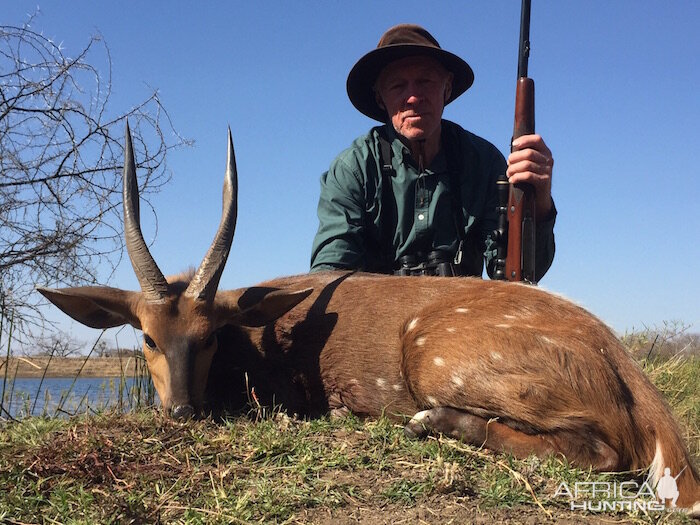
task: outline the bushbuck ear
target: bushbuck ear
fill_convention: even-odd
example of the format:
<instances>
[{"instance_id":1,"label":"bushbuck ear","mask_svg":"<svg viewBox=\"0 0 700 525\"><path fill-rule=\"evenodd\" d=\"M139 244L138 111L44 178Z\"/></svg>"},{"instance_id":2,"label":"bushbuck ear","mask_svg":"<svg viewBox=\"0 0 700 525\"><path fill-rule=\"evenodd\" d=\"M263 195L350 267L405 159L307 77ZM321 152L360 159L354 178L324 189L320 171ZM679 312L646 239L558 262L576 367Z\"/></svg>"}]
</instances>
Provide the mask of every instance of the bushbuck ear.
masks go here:
<instances>
[{"instance_id":1,"label":"bushbuck ear","mask_svg":"<svg viewBox=\"0 0 700 525\"><path fill-rule=\"evenodd\" d=\"M244 291L218 292L216 301L223 306L227 312L227 322L250 327L263 326L274 321L289 311L311 294L314 289L310 288L299 290L289 290L264 287L251 287Z\"/></svg>"},{"instance_id":2,"label":"bushbuck ear","mask_svg":"<svg viewBox=\"0 0 700 525\"><path fill-rule=\"evenodd\" d=\"M74 319L87 326L94 328L107 328L129 324L141 330L140 322L135 314L135 308L139 298L139 292L133 292L107 287L81 287L58 289L53 289L37 287L38 291L65 313Z\"/></svg>"}]
</instances>

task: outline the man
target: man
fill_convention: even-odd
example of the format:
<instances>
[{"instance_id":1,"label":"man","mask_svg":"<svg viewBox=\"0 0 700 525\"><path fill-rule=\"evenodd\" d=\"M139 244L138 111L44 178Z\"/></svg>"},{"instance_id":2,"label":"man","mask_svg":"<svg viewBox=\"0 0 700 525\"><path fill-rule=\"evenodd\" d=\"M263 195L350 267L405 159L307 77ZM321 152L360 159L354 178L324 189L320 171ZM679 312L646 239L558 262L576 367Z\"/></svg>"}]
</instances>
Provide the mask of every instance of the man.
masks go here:
<instances>
[{"instance_id":1,"label":"man","mask_svg":"<svg viewBox=\"0 0 700 525\"><path fill-rule=\"evenodd\" d=\"M384 124L374 128L337 157L322 177L318 213L320 224L312 247L311 270L350 269L384 273L403 273L400 268L435 267L438 262L447 262L454 274L481 276L485 259L488 274L492 275L496 248L492 233L497 227L497 200L496 179L505 171L511 182L528 182L536 188L536 279L541 278L550 266L554 255L553 229L556 213L551 195L552 153L539 135L526 135L515 140L507 163L495 146L441 117L444 107L467 90L473 82L473 71L463 59L442 49L432 35L420 26L404 24L389 29L381 38L377 47L359 60L348 76L347 89L350 100L360 112Z\"/></svg>"}]
</instances>

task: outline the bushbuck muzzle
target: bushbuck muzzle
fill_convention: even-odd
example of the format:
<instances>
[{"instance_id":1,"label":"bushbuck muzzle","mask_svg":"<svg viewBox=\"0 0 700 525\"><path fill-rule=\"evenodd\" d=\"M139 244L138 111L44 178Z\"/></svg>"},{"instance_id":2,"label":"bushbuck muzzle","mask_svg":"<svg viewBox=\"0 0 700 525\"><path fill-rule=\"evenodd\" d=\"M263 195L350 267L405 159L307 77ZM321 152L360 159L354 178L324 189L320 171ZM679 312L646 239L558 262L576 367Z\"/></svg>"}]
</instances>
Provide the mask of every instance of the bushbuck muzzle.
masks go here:
<instances>
[{"instance_id":1,"label":"bushbuck muzzle","mask_svg":"<svg viewBox=\"0 0 700 525\"><path fill-rule=\"evenodd\" d=\"M173 416L178 419L189 419L195 415L195 405L201 405L193 399L192 393L194 385L192 372L195 368L195 354L192 348L187 344L182 342L171 347L167 355L168 367L170 372L171 394L171 412Z\"/></svg>"}]
</instances>

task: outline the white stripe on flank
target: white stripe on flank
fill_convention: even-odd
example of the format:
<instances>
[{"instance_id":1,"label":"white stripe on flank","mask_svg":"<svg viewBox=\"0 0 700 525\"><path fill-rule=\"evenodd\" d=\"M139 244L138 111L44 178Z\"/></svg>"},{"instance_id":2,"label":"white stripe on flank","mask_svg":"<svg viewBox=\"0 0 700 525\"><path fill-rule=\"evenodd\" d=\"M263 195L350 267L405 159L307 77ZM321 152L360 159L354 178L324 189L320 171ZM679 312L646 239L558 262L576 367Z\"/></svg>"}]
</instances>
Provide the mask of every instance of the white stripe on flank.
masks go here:
<instances>
[{"instance_id":1,"label":"white stripe on flank","mask_svg":"<svg viewBox=\"0 0 700 525\"><path fill-rule=\"evenodd\" d=\"M663 475L664 469L666 467L665 462L661 448L661 444L657 438L656 443L655 455L651 465L650 464L649 472L647 480L651 487L656 487L656 486Z\"/></svg>"}]
</instances>

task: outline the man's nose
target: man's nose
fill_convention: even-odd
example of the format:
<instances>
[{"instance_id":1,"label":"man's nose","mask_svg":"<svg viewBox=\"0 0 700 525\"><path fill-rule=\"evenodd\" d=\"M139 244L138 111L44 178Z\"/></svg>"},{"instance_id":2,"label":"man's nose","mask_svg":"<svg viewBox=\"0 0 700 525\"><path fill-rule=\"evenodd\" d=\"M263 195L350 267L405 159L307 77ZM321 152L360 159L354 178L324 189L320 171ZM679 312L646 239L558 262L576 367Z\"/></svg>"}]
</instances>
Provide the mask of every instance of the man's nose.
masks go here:
<instances>
[{"instance_id":1,"label":"man's nose","mask_svg":"<svg viewBox=\"0 0 700 525\"><path fill-rule=\"evenodd\" d=\"M419 91L414 89L415 90L411 90L405 100L406 104L409 105L414 105L419 103L422 99L422 95Z\"/></svg>"}]
</instances>

